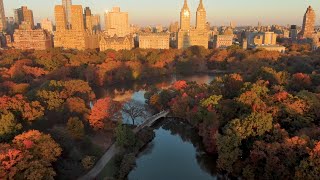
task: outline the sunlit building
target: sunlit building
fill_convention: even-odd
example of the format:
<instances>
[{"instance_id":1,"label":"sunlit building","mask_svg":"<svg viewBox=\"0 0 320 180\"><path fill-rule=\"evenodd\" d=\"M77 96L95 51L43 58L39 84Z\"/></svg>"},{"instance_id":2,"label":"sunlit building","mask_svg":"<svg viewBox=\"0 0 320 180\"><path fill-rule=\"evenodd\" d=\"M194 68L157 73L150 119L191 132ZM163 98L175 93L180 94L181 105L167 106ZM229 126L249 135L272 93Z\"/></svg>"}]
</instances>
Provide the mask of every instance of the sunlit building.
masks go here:
<instances>
[{"instance_id":1,"label":"sunlit building","mask_svg":"<svg viewBox=\"0 0 320 180\"><path fill-rule=\"evenodd\" d=\"M25 24L29 24L30 28L33 29L34 29L34 24L33 11L28 9L27 6L23 6L19 9L17 10L21 12L17 13L23 15L21 16L22 18L20 24L23 22L25 22Z\"/></svg>"},{"instance_id":2,"label":"sunlit building","mask_svg":"<svg viewBox=\"0 0 320 180\"><path fill-rule=\"evenodd\" d=\"M316 16L315 12L311 6L309 6L304 16L303 21L302 29L300 33L299 32L299 37L302 38L312 38L315 31L315 24Z\"/></svg>"},{"instance_id":3,"label":"sunlit building","mask_svg":"<svg viewBox=\"0 0 320 180\"><path fill-rule=\"evenodd\" d=\"M117 35L118 37L122 37L126 36L130 34L129 22L128 17L128 13L126 12L122 12L120 11L120 7L113 7L112 10L105 13L105 26L106 30L105 35L113 37L111 36Z\"/></svg>"},{"instance_id":4,"label":"sunlit building","mask_svg":"<svg viewBox=\"0 0 320 180\"><path fill-rule=\"evenodd\" d=\"M179 49L183 49L188 48L188 47L197 45L198 46L202 46L206 48L208 48L209 35L209 32L207 28L206 17L206 11L201 0L197 9L196 18L196 26L195 28L191 28L191 17L190 10L187 3L187 0L185 0L184 3L183 7L180 13L180 28L178 34L178 47Z\"/></svg>"},{"instance_id":5,"label":"sunlit building","mask_svg":"<svg viewBox=\"0 0 320 180\"><path fill-rule=\"evenodd\" d=\"M134 42L133 37L129 36L123 37L119 37L115 36L113 37L102 37L100 41L100 51L104 51L110 49L117 50L115 51L122 50L132 50L130 49L134 48Z\"/></svg>"},{"instance_id":6,"label":"sunlit building","mask_svg":"<svg viewBox=\"0 0 320 180\"><path fill-rule=\"evenodd\" d=\"M5 30L6 28L6 23L7 25L6 20L4 7L3 0L0 0L0 31Z\"/></svg>"},{"instance_id":7,"label":"sunlit building","mask_svg":"<svg viewBox=\"0 0 320 180\"><path fill-rule=\"evenodd\" d=\"M43 19L41 22L41 28L48 31L48 32L53 33L53 26L52 21L51 21L48 19Z\"/></svg>"},{"instance_id":8,"label":"sunlit building","mask_svg":"<svg viewBox=\"0 0 320 180\"><path fill-rule=\"evenodd\" d=\"M232 27L228 28L222 33L218 35L216 35L214 36L213 45L214 48L225 48L229 47L233 45L233 40L234 36L232 28L230 28Z\"/></svg>"},{"instance_id":9,"label":"sunlit building","mask_svg":"<svg viewBox=\"0 0 320 180\"><path fill-rule=\"evenodd\" d=\"M91 12L90 8L88 7L86 7L84 11L84 16L85 30L86 28L89 32L93 33L97 33L96 32L100 31L100 16L98 15L93 15Z\"/></svg>"},{"instance_id":10,"label":"sunlit building","mask_svg":"<svg viewBox=\"0 0 320 180\"><path fill-rule=\"evenodd\" d=\"M170 34L168 33L143 33L139 34L139 48L146 49L169 49L170 41Z\"/></svg>"},{"instance_id":11,"label":"sunlit building","mask_svg":"<svg viewBox=\"0 0 320 180\"><path fill-rule=\"evenodd\" d=\"M67 23L65 11L63 6L59 5L58 4L55 8L56 30L54 40L54 46L56 47L60 47L72 49L77 49L81 50L90 49L95 49L99 48L99 38L98 34L93 33L85 29L85 27L83 15L83 10L81 5L72 5L71 8L71 24L72 24L71 28L68 28Z\"/></svg>"},{"instance_id":12,"label":"sunlit building","mask_svg":"<svg viewBox=\"0 0 320 180\"><path fill-rule=\"evenodd\" d=\"M42 29L35 29L37 30L29 29L16 29L14 33L14 42L13 44L14 48L19 49L25 50L30 49L40 50L44 50L52 48L52 41L50 33Z\"/></svg>"},{"instance_id":13,"label":"sunlit building","mask_svg":"<svg viewBox=\"0 0 320 180\"><path fill-rule=\"evenodd\" d=\"M317 50L320 46L320 32L315 33L313 34L312 43L312 50Z\"/></svg>"}]
</instances>

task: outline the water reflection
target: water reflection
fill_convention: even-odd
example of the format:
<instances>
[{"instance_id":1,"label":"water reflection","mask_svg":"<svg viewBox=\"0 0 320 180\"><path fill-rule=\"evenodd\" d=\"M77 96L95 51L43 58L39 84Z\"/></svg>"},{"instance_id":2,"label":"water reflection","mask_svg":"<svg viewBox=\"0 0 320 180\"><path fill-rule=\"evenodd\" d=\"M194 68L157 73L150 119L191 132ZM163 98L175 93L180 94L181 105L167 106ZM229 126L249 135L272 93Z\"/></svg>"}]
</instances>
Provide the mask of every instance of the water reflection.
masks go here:
<instances>
[{"instance_id":1,"label":"water reflection","mask_svg":"<svg viewBox=\"0 0 320 180\"><path fill-rule=\"evenodd\" d=\"M198 136L196 131L189 125L173 119L166 119L159 123L156 128L156 137L143 151L139 156L137 160L137 167L131 171L127 178L130 180L172 180L181 180L179 179L188 180L203 180L216 179L216 165L214 164L215 160L208 156L205 152L202 146L200 137Z\"/></svg>"},{"instance_id":2,"label":"water reflection","mask_svg":"<svg viewBox=\"0 0 320 180\"><path fill-rule=\"evenodd\" d=\"M165 89L169 87L172 83L178 80L194 81L200 84L209 83L214 79L215 75L205 75L191 75L187 76L179 75L174 75L170 77L158 78L159 79L150 80L143 82L131 82L121 83L106 87L96 88L94 90L97 98L102 98L107 96L113 98L113 100L125 103L129 101L137 101L140 103L145 104L145 100L144 96L145 92L149 90L152 87L156 87L160 89ZM132 124L132 120L125 114L122 114L123 119L123 123ZM136 124L141 124L144 120L144 118L136 118Z\"/></svg>"}]
</instances>

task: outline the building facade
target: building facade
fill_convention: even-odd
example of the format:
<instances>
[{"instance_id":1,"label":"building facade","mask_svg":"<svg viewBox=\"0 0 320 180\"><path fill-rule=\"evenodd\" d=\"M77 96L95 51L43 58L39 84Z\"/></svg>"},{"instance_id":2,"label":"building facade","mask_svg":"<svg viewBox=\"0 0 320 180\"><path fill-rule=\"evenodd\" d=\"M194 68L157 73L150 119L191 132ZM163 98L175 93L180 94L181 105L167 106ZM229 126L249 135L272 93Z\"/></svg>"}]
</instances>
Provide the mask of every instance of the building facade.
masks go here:
<instances>
[{"instance_id":1,"label":"building facade","mask_svg":"<svg viewBox=\"0 0 320 180\"><path fill-rule=\"evenodd\" d=\"M5 30L6 30L6 20L4 7L3 0L0 0L0 31Z\"/></svg>"},{"instance_id":2,"label":"building facade","mask_svg":"<svg viewBox=\"0 0 320 180\"><path fill-rule=\"evenodd\" d=\"M43 19L41 22L41 28L48 31L48 32L52 34L53 32L53 26L52 21L51 21L48 19Z\"/></svg>"},{"instance_id":3,"label":"building facade","mask_svg":"<svg viewBox=\"0 0 320 180\"><path fill-rule=\"evenodd\" d=\"M74 30L83 30L85 29L82 10L82 6L80 5L72 5L71 8L71 29Z\"/></svg>"},{"instance_id":4,"label":"building facade","mask_svg":"<svg viewBox=\"0 0 320 180\"><path fill-rule=\"evenodd\" d=\"M312 43L312 49L313 51L317 50L320 46L320 32L315 33L313 34Z\"/></svg>"},{"instance_id":5,"label":"building facade","mask_svg":"<svg viewBox=\"0 0 320 180\"><path fill-rule=\"evenodd\" d=\"M273 32L264 32L263 37L263 44L268 45L276 45L277 34L276 34Z\"/></svg>"},{"instance_id":6,"label":"building facade","mask_svg":"<svg viewBox=\"0 0 320 180\"><path fill-rule=\"evenodd\" d=\"M28 9L27 6L23 6L21 7L22 15L22 19L23 17L22 21L27 22L30 26L31 29L34 29L34 24L33 11Z\"/></svg>"},{"instance_id":7,"label":"building facade","mask_svg":"<svg viewBox=\"0 0 320 180\"><path fill-rule=\"evenodd\" d=\"M143 33L139 34L139 48L146 49L169 49L170 41L170 34L168 33Z\"/></svg>"},{"instance_id":8,"label":"building facade","mask_svg":"<svg viewBox=\"0 0 320 180\"><path fill-rule=\"evenodd\" d=\"M86 30L84 25L83 10L81 5L71 5L71 23L72 25L70 29L67 24L67 20L64 8L62 5L56 5L55 8L56 30L54 40L54 47L61 47L71 49L85 50L86 49L95 49L99 48L99 38L98 34L90 32L91 31Z\"/></svg>"},{"instance_id":9,"label":"building facade","mask_svg":"<svg viewBox=\"0 0 320 180\"><path fill-rule=\"evenodd\" d=\"M14 41L13 46L17 49L28 50L26 49L44 50L52 48L52 42L50 33L47 32L47 31L40 29L35 30L29 29L16 29L14 33Z\"/></svg>"},{"instance_id":10,"label":"building facade","mask_svg":"<svg viewBox=\"0 0 320 180\"><path fill-rule=\"evenodd\" d=\"M296 25L291 25L290 30L289 37L290 37L292 41L296 41L298 36L298 32L297 27Z\"/></svg>"},{"instance_id":11,"label":"building facade","mask_svg":"<svg viewBox=\"0 0 320 180\"><path fill-rule=\"evenodd\" d=\"M225 48L229 47L233 45L233 41L234 37L233 30L231 27L229 27L225 29L223 33L214 36L213 44L213 48Z\"/></svg>"},{"instance_id":12,"label":"building facade","mask_svg":"<svg viewBox=\"0 0 320 180\"><path fill-rule=\"evenodd\" d=\"M312 39L313 35L315 31L315 24L316 16L315 12L311 6L309 6L304 16L303 21L302 29L300 33L299 32L299 37L302 38L308 38Z\"/></svg>"},{"instance_id":13,"label":"building facade","mask_svg":"<svg viewBox=\"0 0 320 180\"><path fill-rule=\"evenodd\" d=\"M286 48L284 46L276 45L258 45L254 47L255 50L259 49L263 49L269 51L277 51L283 53L285 53Z\"/></svg>"},{"instance_id":14,"label":"building facade","mask_svg":"<svg viewBox=\"0 0 320 180\"><path fill-rule=\"evenodd\" d=\"M132 50L130 49L134 48L134 40L132 36L120 37L115 36L113 37L102 37L100 41L100 51L104 51L110 49L117 50L115 51L124 50Z\"/></svg>"},{"instance_id":15,"label":"building facade","mask_svg":"<svg viewBox=\"0 0 320 180\"><path fill-rule=\"evenodd\" d=\"M112 37L112 36L117 35L118 37L122 37L126 36L130 34L129 24L128 13L126 12L122 12L120 11L120 7L113 7L111 11L110 12L106 12L105 17L105 26L106 30L105 34Z\"/></svg>"},{"instance_id":16,"label":"building facade","mask_svg":"<svg viewBox=\"0 0 320 180\"><path fill-rule=\"evenodd\" d=\"M89 7L86 7L84 11L84 17L85 29L86 29L90 32L95 33L100 31L101 30L100 21L100 16L98 15L93 15L91 12L91 11Z\"/></svg>"},{"instance_id":17,"label":"building facade","mask_svg":"<svg viewBox=\"0 0 320 180\"><path fill-rule=\"evenodd\" d=\"M214 36L213 47L216 48L225 48L229 47L233 45L233 35L216 35Z\"/></svg>"},{"instance_id":18,"label":"building facade","mask_svg":"<svg viewBox=\"0 0 320 180\"><path fill-rule=\"evenodd\" d=\"M178 42L178 47L179 49L183 49L188 48L188 47L197 45L198 46L202 46L206 48L208 48L209 36L209 32L207 28L206 17L206 11L201 0L197 9L196 18L196 26L195 28L191 28L191 17L190 10L187 3L187 0L185 0L184 3L183 7L180 13L180 27L177 38Z\"/></svg>"}]
</instances>

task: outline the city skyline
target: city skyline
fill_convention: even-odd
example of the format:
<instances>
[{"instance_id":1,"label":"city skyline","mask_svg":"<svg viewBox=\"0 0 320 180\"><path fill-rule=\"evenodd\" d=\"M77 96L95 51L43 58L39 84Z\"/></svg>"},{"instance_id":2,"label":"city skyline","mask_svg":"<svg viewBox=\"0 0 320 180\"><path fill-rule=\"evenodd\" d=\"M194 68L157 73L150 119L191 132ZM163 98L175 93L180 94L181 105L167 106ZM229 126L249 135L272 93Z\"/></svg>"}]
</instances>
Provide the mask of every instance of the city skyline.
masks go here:
<instances>
[{"instance_id":1,"label":"city skyline","mask_svg":"<svg viewBox=\"0 0 320 180\"><path fill-rule=\"evenodd\" d=\"M264 25L278 24L282 25L291 24L296 24L300 26L302 23L301 15L310 4L313 8L318 15L320 10L320 3L315 2L317 0L303 1L282 0L284 1L271 0L265 1L248 0L240 3L235 0L230 0L221 2L209 0L202 1L207 8L207 21L213 25L228 25L231 21L238 25L256 25L259 20ZM169 0L155 1L141 0L141 3L136 3L129 1L94 0L93 2L88 2L84 0L73 0L73 4L78 4L84 7L89 6L92 10L93 14L99 14L103 20L104 19L103 15L106 10L110 11L113 6L120 6L122 10L127 12L131 15L129 20L130 24L146 25L154 25L158 24L167 25L171 22L175 21L179 21L179 12L183 4L183 0L179 0L173 1ZM13 16L13 9L17 8L23 5L27 5L29 10L30 9L34 11L34 17L36 22L40 22L42 19L49 18L50 20L54 20L54 5L61 4L62 0L57 0L48 2L35 0L17 0L13 2L10 0L4 0L4 6L7 17ZM198 5L198 0L188 0L188 2L191 12L195 12ZM316 25L319 25L320 19L317 15L316 21ZM195 23L195 16L191 16L191 22Z\"/></svg>"}]
</instances>

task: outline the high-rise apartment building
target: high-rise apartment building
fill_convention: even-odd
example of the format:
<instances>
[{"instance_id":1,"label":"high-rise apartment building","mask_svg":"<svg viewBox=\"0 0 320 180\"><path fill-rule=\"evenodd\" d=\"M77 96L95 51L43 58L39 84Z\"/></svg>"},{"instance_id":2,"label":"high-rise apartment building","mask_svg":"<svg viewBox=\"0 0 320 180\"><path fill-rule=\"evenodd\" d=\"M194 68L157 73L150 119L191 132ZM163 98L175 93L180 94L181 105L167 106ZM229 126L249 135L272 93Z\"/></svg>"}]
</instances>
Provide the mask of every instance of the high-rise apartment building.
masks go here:
<instances>
[{"instance_id":1,"label":"high-rise apartment building","mask_svg":"<svg viewBox=\"0 0 320 180\"><path fill-rule=\"evenodd\" d=\"M91 12L91 9L88 7L87 6L84 10L84 16L83 14L85 29L86 29L90 32L95 33L101 31L100 21L100 17L97 13L97 15L93 15Z\"/></svg>"},{"instance_id":2,"label":"high-rise apartment building","mask_svg":"<svg viewBox=\"0 0 320 180\"><path fill-rule=\"evenodd\" d=\"M53 33L53 26L52 21L51 21L48 19L43 19L41 22L41 27L43 30L47 30L49 33Z\"/></svg>"},{"instance_id":3,"label":"high-rise apartment building","mask_svg":"<svg viewBox=\"0 0 320 180\"><path fill-rule=\"evenodd\" d=\"M55 8L55 15L56 27L56 31L60 31L58 32L65 31L67 28L67 23L66 14L63 6L61 5L56 5Z\"/></svg>"},{"instance_id":4,"label":"high-rise apartment building","mask_svg":"<svg viewBox=\"0 0 320 180\"><path fill-rule=\"evenodd\" d=\"M69 28L70 28L71 24L71 12L72 0L62 0L62 5L64 8L64 10L66 18L66 23Z\"/></svg>"},{"instance_id":5,"label":"high-rise apartment building","mask_svg":"<svg viewBox=\"0 0 320 180\"><path fill-rule=\"evenodd\" d=\"M263 44L268 45L276 45L277 34L276 34L273 32L264 32L263 40Z\"/></svg>"},{"instance_id":6,"label":"high-rise apartment building","mask_svg":"<svg viewBox=\"0 0 320 180\"><path fill-rule=\"evenodd\" d=\"M27 26L31 26L27 28L30 29L34 29L34 24L33 11L28 9L27 6L21 6L23 7L14 10L14 16L15 22L19 25L21 25L23 21L24 23L23 27L24 26L29 25Z\"/></svg>"},{"instance_id":7,"label":"high-rise apartment building","mask_svg":"<svg viewBox=\"0 0 320 180\"><path fill-rule=\"evenodd\" d=\"M91 20L92 18L92 22L93 30L97 32L97 31L101 31L101 30L100 15L96 14L97 15L92 15Z\"/></svg>"},{"instance_id":8,"label":"high-rise apartment building","mask_svg":"<svg viewBox=\"0 0 320 180\"><path fill-rule=\"evenodd\" d=\"M88 49L94 49L99 48L99 44L98 42L99 38L97 34L95 33L89 32L85 30L83 12L82 6L80 5L72 5L71 8L71 28L67 27L67 22L66 13L63 6L59 5L58 4L55 8L56 29L54 41L54 45L55 47L59 47L75 49L83 50Z\"/></svg>"},{"instance_id":9,"label":"high-rise apartment building","mask_svg":"<svg viewBox=\"0 0 320 180\"><path fill-rule=\"evenodd\" d=\"M1 31L6 29L6 20L3 1L4 0L0 0L0 31Z\"/></svg>"},{"instance_id":10,"label":"high-rise apartment building","mask_svg":"<svg viewBox=\"0 0 320 180\"><path fill-rule=\"evenodd\" d=\"M84 24L83 14L82 11L83 13L82 6L80 5L72 5L71 8L71 25L72 23L71 28L73 30L83 30L85 29Z\"/></svg>"},{"instance_id":11,"label":"high-rise apartment building","mask_svg":"<svg viewBox=\"0 0 320 180\"><path fill-rule=\"evenodd\" d=\"M290 32L289 37L292 38L290 39L294 41L297 40L298 33L297 26L295 25L291 25L290 30Z\"/></svg>"},{"instance_id":12,"label":"high-rise apartment building","mask_svg":"<svg viewBox=\"0 0 320 180\"><path fill-rule=\"evenodd\" d=\"M111 12L106 12L105 17L105 23L106 33L108 36L112 36L116 35L119 37L123 37L129 34L130 34L129 23L128 17L128 13L126 12L122 12L120 11L120 7L113 7Z\"/></svg>"},{"instance_id":13,"label":"high-rise apartment building","mask_svg":"<svg viewBox=\"0 0 320 180\"><path fill-rule=\"evenodd\" d=\"M28 22L30 25L32 30L34 28L34 24L33 11L28 9L26 6L22 6L21 8L23 17L23 21Z\"/></svg>"},{"instance_id":14,"label":"high-rise apartment building","mask_svg":"<svg viewBox=\"0 0 320 180\"><path fill-rule=\"evenodd\" d=\"M209 32L207 28L206 17L206 11L203 4L202 0L201 0L197 9L196 26L196 28L191 28L190 24L191 20L190 10L187 3L187 0L185 0L184 3L183 7L180 13L180 29L178 33L178 47L179 49L183 49L188 48L188 47L197 45L198 46L202 46L208 49L209 33Z\"/></svg>"},{"instance_id":15,"label":"high-rise apartment building","mask_svg":"<svg viewBox=\"0 0 320 180\"><path fill-rule=\"evenodd\" d=\"M205 30L206 28L206 11L203 5L203 4L202 0L200 0L199 7L197 8L196 17L196 29L199 30Z\"/></svg>"},{"instance_id":16,"label":"high-rise apartment building","mask_svg":"<svg viewBox=\"0 0 320 180\"><path fill-rule=\"evenodd\" d=\"M302 38L312 38L315 31L315 24L316 16L315 11L311 8L313 7L309 6L304 16L302 28L301 32L299 33L299 37Z\"/></svg>"},{"instance_id":17,"label":"high-rise apartment building","mask_svg":"<svg viewBox=\"0 0 320 180\"><path fill-rule=\"evenodd\" d=\"M18 25L23 21L23 17L22 12L20 8L16 9L14 9L14 19L16 24Z\"/></svg>"}]
</instances>

